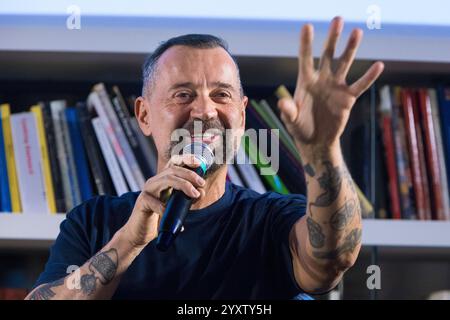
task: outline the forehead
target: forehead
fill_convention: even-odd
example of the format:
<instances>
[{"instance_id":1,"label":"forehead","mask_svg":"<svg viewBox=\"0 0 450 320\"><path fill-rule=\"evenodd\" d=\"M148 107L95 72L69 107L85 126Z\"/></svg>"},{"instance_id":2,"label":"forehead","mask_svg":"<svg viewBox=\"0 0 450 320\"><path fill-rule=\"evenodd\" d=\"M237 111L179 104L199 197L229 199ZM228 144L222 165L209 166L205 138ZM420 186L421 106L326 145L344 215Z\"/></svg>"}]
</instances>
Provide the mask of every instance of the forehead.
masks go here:
<instances>
[{"instance_id":1,"label":"forehead","mask_svg":"<svg viewBox=\"0 0 450 320\"><path fill-rule=\"evenodd\" d=\"M187 81L196 83L202 81L213 82L220 81L229 83L235 85L238 79L238 72L235 63L229 54L222 47L203 49L177 45L170 48L162 54L158 61L156 73L159 80L165 80L171 82Z\"/></svg>"}]
</instances>

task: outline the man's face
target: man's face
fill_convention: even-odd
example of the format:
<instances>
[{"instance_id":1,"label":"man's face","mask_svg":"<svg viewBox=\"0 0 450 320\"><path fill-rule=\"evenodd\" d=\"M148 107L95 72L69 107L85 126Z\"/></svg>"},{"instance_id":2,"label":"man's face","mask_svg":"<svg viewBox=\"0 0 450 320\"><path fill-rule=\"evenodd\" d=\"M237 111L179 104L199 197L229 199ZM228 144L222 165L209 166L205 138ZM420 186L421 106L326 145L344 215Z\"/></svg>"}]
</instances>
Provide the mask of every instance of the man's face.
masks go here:
<instances>
[{"instance_id":1,"label":"man's face","mask_svg":"<svg viewBox=\"0 0 450 320\"><path fill-rule=\"evenodd\" d=\"M185 128L189 132L192 139L222 148L225 141L225 129L232 129L232 140L239 140L245 125L245 107L248 101L247 97L241 97L237 69L232 59L226 51L221 48L205 49L199 49L182 46L174 46L167 50L158 61L153 83L146 97L140 101L141 107L136 108L138 119L144 134L153 136L158 152L160 165L164 165L169 160L171 152L179 141L171 141L172 134L176 129ZM228 149L225 153L228 158L234 150ZM213 135L205 135L205 130ZM202 130L196 130L202 126Z\"/></svg>"}]
</instances>

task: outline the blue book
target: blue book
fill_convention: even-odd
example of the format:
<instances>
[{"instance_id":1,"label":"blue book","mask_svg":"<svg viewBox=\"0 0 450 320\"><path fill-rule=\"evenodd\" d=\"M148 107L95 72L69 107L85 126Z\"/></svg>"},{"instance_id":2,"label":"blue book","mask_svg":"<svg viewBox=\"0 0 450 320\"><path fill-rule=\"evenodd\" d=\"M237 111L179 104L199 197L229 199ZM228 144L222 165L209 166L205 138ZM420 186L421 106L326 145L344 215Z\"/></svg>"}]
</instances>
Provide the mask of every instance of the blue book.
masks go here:
<instances>
[{"instance_id":1,"label":"blue book","mask_svg":"<svg viewBox=\"0 0 450 320\"><path fill-rule=\"evenodd\" d=\"M450 168L450 87L444 87L440 86L437 90L438 91L439 109L443 141L446 166L447 170ZM450 173L447 176L448 185L450 186ZM450 194L450 187L449 189L449 196Z\"/></svg>"},{"instance_id":2,"label":"blue book","mask_svg":"<svg viewBox=\"0 0 450 320\"><path fill-rule=\"evenodd\" d=\"M72 146L76 169L76 172L80 190L82 201L84 201L94 196L91 183L91 179L88 164L85 149L82 140L81 132L78 120L77 113L75 108L66 108L65 113L70 135L70 139Z\"/></svg>"},{"instance_id":3,"label":"blue book","mask_svg":"<svg viewBox=\"0 0 450 320\"><path fill-rule=\"evenodd\" d=\"M12 212L11 200L9 188L8 173L6 159L4 140L3 133L2 122L0 118L0 212Z\"/></svg>"}]
</instances>

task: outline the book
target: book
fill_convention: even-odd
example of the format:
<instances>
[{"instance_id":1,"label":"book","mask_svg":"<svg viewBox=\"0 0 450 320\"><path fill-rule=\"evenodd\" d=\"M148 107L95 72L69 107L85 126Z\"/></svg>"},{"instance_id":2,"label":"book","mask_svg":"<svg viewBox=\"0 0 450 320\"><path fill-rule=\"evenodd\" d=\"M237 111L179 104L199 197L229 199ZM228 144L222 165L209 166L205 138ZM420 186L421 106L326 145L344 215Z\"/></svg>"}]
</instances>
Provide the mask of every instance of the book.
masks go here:
<instances>
[{"instance_id":1,"label":"book","mask_svg":"<svg viewBox=\"0 0 450 320\"><path fill-rule=\"evenodd\" d=\"M34 114L38 136L38 138L41 154L42 159L41 163L46 193L46 197L48 202L48 206L50 213L56 213L57 211L53 183L48 151L48 147L46 138L45 133L42 110L39 105L35 105L30 108L30 111Z\"/></svg>"},{"instance_id":2,"label":"book","mask_svg":"<svg viewBox=\"0 0 450 320\"><path fill-rule=\"evenodd\" d=\"M98 141L104 158L111 176L114 187L117 195L121 195L129 191L128 187L123 176L118 162L107 135L106 131L103 126L101 119L98 117L96 117L91 120Z\"/></svg>"},{"instance_id":3,"label":"book","mask_svg":"<svg viewBox=\"0 0 450 320\"><path fill-rule=\"evenodd\" d=\"M93 91L97 93L101 103L99 106L102 106L104 112L111 126L111 128L115 135L121 152L120 157L124 157L124 162L126 162L131 174L130 178L125 174L131 190L138 191L144 186L145 182L144 176L137 162L136 158L124 133L121 126L105 87L103 83L99 83L93 87ZM116 150L117 146L113 145ZM103 121L102 119L102 123L105 124Z\"/></svg>"},{"instance_id":4,"label":"book","mask_svg":"<svg viewBox=\"0 0 450 320\"><path fill-rule=\"evenodd\" d=\"M103 157L101 149L92 125L91 118L86 106L84 103L78 104L76 109L80 127L81 135L84 145L86 149L86 153L90 168L97 194L102 195L115 195L115 192L110 175L108 171L106 163Z\"/></svg>"},{"instance_id":5,"label":"book","mask_svg":"<svg viewBox=\"0 0 450 320\"><path fill-rule=\"evenodd\" d=\"M113 86L113 95L112 99L113 105L123 130L132 149L139 166L141 169L145 179L149 178L154 174L152 169L150 165L150 159L146 156L141 147L137 135L139 134L135 132L132 126L132 119L125 101L122 95L118 86ZM143 134L139 132L141 135Z\"/></svg>"},{"instance_id":6,"label":"book","mask_svg":"<svg viewBox=\"0 0 450 320\"><path fill-rule=\"evenodd\" d=\"M156 146L151 136L148 137L144 135L139 127L137 120L134 118L130 119L130 124L137 138L139 143L139 147L142 151L143 154L150 169L150 176L156 175L157 171L158 161L157 156L158 152L157 151Z\"/></svg>"},{"instance_id":7,"label":"book","mask_svg":"<svg viewBox=\"0 0 450 320\"><path fill-rule=\"evenodd\" d=\"M113 149L126 180L131 191L139 191L139 186L132 172L132 170L125 156L125 152L122 148L120 144L112 123L109 118L106 112L101 99L98 92L92 91L89 95L87 100L87 104L89 108L93 108L96 112L106 133L106 136L110 142L110 144ZM114 182L113 173L110 171L111 176Z\"/></svg>"},{"instance_id":8,"label":"book","mask_svg":"<svg viewBox=\"0 0 450 320\"><path fill-rule=\"evenodd\" d=\"M240 174L245 185L255 191L261 194L266 192L267 190L264 185L254 166L253 165L245 152L244 148L241 144L237 151L235 167Z\"/></svg>"},{"instance_id":9,"label":"book","mask_svg":"<svg viewBox=\"0 0 450 320\"><path fill-rule=\"evenodd\" d=\"M437 150L438 156L438 166L440 170L442 190L442 201L446 220L450 220L450 198L447 180L448 178L448 172L449 168L447 168L445 163L444 142L443 142L440 118L440 115L438 103L437 93L435 89L428 89L428 93L430 98L430 102L433 122L434 124L434 133L436 137Z\"/></svg>"},{"instance_id":10,"label":"book","mask_svg":"<svg viewBox=\"0 0 450 320\"><path fill-rule=\"evenodd\" d=\"M19 185L16 168L16 158L14 149L13 144L11 128L10 117L10 108L9 104L1 104L0 108L2 124L3 136L4 141L6 158L7 170L9 185L9 189L11 200L12 213L20 213L22 209L21 199L19 189Z\"/></svg>"},{"instance_id":11,"label":"book","mask_svg":"<svg viewBox=\"0 0 450 320\"><path fill-rule=\"evenodd\" d=\"M2 122L0 118L0 174L1 172L0 179L0 213L10 213L12 210L11 203L11 199L9 190L9 186L8 173L6 159L5 147L3 135Z\"/></svg>"},{"instance_id":12,"label":"book","mask_svg":"<svg viewBox=\"0 0 450 320\"><path fill-rule=\"evenodd\" d=\"M252 163L257 167L261 175L263 180L269 185L272 190L281 194L289 194L289 190L288 190L283 182L277 174L276 174L263 154L258 150L256 141L254 141L250 135L244 135L241 143L243 143L244 149Z\"/></svg>"},{"instance_id":13,"label":"book","mask_svg":"<svg viewBox=\"0 0 450 320\"><path fill-rule=\"evenodd\" d=\"M91 182L91 178L90 174L84 146L82 140L78 117L76 108L72 107L65 109L65 115L69 131L69 135L73 152L77 179L79 186L81 201L85 201L93 196L93 192Z\"/></svg>"},{"instance_id":14,"label":"book","mask_svg":"<svg viewBox=\"0 0 450 320\"><path fill-rule=\"evenodd\" d=\"M11 130L14 150L16 157L17 172L19 184L19 188L22 201L22 209L24 213L38 214L49 213L49 211L42 171L42 157L39 144L35 118L31 112L24 112L11 115Z\"/></svg>"},{"instance_id":15,"label":"book","mask_svg":"<svg viewBox=\"0 0 450 320\"><path fill-rule=\"evenodd\" d=\"M40 102L39 105L42 110L43 119L44 125L44 130L46 137L48 149L48 153L51 171L51 175L54 188L54 194L56 206L56 210L58 213L62 213L66 212L65 197L60 165L58 157L58 146L55 135L55 132L50 104L51 103L45 102Z\"/></svg>"},{"instance_id":16,"label":"book","mask_svg":"<svg viewBox=\"0 0 450 320\"><path fill-rule=\"evenodd\" d=\"M380 107L381 119L382 135L385 151L385 155L388 177L388 186L390 198L390 210L391 210L393 219L401 219L402 215L401 212L399 191L398 182L398 176L396 163L393 131L392 126L392 106L389 87L385 86L380 89Z\"/></svg>"},{"instance_id":17,"label":"book","mask_svg":"<svg viewBox=\"0 0 450 320\"><path fill-rule=\"evenodd\" d=\"M440 115L440 119L442 138L445 163L445 167L450 171L450 87L439 86L437 89L438 107ZM447 185L450 186L450 174L447 174ZM449 198L450 196L450 189L449 191Z\"/></svg>"},{"instance_id":18,"label":"book","mask_svg":"<svg viewBox=\"0 0 450 320\"><path fill-rule=\"evenodd\" d=\"M392 101L392 123L397 166L400 201L402 212L402 219L417 219L417 214L414 205L414 192L411 177L410 163L406 141L405 124L401 109L401 87L394 87L391 93Z\"/></svg>"},{"instance_id":19,"label":"book","mask_svg":"<svg viewBox=\"0 0 450 320\"><path fill-rule=\"evenodd\" d=\"M425 195L422 172L421 169L418 144L419 144L417 130L421 129L416 127L416 123L414 114L413 97L410 91L406 89L401 89L401 97L403 116L405 123L405 128L408 148L408 152L411 165L411 171L417 215L418 219L424 220L427 219L427 210L425 202Z\"/></svg>"},{"instance_id":20,"label":"book","mask_svg":"<svg viewBox=\"0 0 450 320\"><path fill-rule=\"evenodd\" d=\"M446 213L444 212L441 176L439 165L439 160L434 124L432 117L431 103L427 88L418 89L418 95L419 101L418 105L424 134L424 147L426 155L426 163L429 175L430 194L432 218L435 220L446 220Z\"/></svg>"}]
</instances>

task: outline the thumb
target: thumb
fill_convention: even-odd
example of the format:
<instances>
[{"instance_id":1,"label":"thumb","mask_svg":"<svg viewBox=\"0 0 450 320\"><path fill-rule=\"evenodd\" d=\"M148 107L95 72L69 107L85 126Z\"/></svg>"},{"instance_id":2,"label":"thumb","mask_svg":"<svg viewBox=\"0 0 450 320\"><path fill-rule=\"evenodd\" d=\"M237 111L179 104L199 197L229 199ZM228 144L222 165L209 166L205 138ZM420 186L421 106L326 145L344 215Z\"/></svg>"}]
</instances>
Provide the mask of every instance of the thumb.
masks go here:
<instances>
[{"instance_id":1,"label":"thumb","mask_svg":"<svg viewBox=\"0 0 450 320\"><path fill-rule=\"evenodd\" d=\"M292 98L283 98L278 101L278 107L280 110L282 119L292 122L296 119L298 114L298 110L296 105Z\"/></svg>"}]
</instances>

